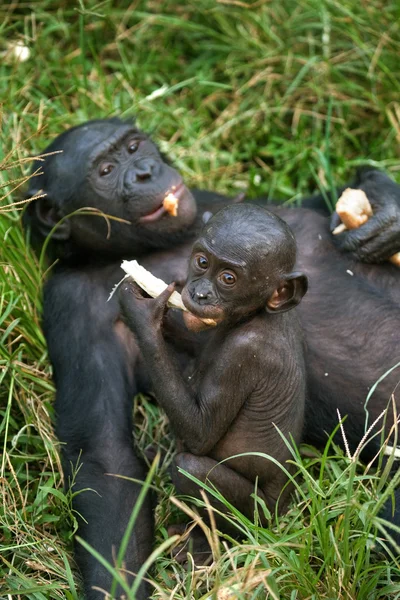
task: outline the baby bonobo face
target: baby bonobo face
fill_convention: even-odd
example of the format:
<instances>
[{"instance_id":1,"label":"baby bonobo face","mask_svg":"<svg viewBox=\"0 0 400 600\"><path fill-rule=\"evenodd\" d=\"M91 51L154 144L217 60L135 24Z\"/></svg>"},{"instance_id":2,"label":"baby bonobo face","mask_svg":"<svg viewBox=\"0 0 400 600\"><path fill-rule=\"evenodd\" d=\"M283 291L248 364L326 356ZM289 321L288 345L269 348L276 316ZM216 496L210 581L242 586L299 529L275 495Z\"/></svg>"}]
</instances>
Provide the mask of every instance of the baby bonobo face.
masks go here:
<instances>
[{"instance_id":1,"label":"baby bonobo face","mask_svg":"<svg viewBox=\"0 0 400 600\"><path fill-rule=\"evenodd\" d=\"M219 323L225 320L236 321L263 309L270 311L281 311L283 302L290 300L293 294L292 283L298 274L292 273L296 255L296 249L293 235L289 228L280 218L257 206L251 205L232 205L220 211L207 223L200 237L193 246L190 262L188 279L182 292L182 298L185 305L196 317L213 319Z\"/></svg>"}]
</instances>

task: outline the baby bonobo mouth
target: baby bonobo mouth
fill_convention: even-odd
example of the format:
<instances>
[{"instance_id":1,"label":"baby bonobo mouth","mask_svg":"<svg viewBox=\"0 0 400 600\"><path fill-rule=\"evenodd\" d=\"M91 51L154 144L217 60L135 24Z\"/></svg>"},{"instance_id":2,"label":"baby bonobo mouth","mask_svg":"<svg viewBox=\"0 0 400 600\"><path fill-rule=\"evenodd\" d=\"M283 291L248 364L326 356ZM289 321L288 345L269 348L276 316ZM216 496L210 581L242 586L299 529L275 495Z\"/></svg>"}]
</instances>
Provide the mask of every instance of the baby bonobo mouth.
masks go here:
<instances>
[{"instance_id":1,"label":"baby bonobo mouth","mask_svg":"<svg viewBox=\"0 0 400 600\"><path fill-rule=\"evenodd\" d=\"M185 285L182 291L182 301L188 312L184 312L183 317L186 327L190 330L196 332L201 331L220 324L224 319L224 311L219 307L212 304L199 304L193 300L189 291Z\"/></svg>"},{"instance_id":2,"label":"baby bonobo mouth","mask_svg":"<svg viewBox=\"0 0 400 600\"><path fill-rule=\"evenodd\" d=\"M170 187L157 207L149 213L139 218L139 223L148 223L157 221L165 215L168 215L172 217L178 217L179 202L184 194L186 193L187 189L182 180L181 182Z\"/></svg>"}]
</instances>

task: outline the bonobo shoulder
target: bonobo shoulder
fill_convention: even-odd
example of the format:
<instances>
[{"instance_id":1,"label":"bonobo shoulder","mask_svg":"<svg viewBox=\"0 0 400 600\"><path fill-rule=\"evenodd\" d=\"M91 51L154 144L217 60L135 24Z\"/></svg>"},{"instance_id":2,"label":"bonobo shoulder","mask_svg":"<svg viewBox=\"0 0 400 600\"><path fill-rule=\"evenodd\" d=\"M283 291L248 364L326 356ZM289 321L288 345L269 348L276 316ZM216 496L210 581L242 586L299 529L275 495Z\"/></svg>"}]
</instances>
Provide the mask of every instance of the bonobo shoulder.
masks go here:
<instances>
[{"instance_id":1,"label":"bonobo shoulder","mask_svg":"<svg viewBox=\"0 0 400 600\"><path fill-rule=\"evenodd\" d=\"M265 312L264 311L246 323L239 325L231 330L229 337L230 346L231 345L235 352L244 352L248 349L251 350L257 347L261 347L265 345L266 341L269 337L270 327L270 323L276 321L281 320L279 315L269 315ZM276 329L274 325L272 329Z\"/></svg>"},{"instance_id":2,"label":"bonobo shoulder","mask_svg":"<svg viewBox=\"0 0 400 600\"><path fill-rule=\"evenodd\" d=\"M296 310L292 310L281 314L270 314L262 312L247 323L233 330L232 335L232 345L239 351L253 350L256 348L265 348L266 344L270 350L268 360L273 359L274 356L279 357L283 353L287 352L302 343L303 339L303 335Z\"/></svg>"}]
</instances>

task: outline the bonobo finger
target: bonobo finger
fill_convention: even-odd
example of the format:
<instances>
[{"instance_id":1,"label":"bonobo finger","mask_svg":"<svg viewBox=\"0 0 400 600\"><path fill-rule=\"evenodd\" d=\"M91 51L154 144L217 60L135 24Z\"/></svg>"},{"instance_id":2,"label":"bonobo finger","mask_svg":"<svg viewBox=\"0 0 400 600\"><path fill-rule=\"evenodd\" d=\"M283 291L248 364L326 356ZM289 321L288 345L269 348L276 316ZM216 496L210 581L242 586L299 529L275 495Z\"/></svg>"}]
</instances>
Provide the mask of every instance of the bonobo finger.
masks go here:
<instances>
[{"instance_id":1,"label":"bonobo finger","mask_svg":"<svg viewBox=\"0 0 400 600\"><path fill-rule=\"evenodd\" d=\"M168 301L175 289L175 283L170 283L167 287L154 301L153 310L153 314L155 321L161 323L167 306Z\"/></svg>"},{"instance_id":2,"label":"bonobo finger","mask_svg":"<svg viewBox=\"0 0 400 600\"><path fill-rule=\"evenodd\" d=\"M169 299L172 294L175 290L175 282L171 282L167 287L156 299L156 304L159 309L163 312L165 309L167 305Z\"/></svg>"},{"instance_id":3,"label":"bonobo finger","mask_svg":"<svg viewBox=\"0 0 400 600\"><path fill-rule=\"evenodd\" d=\"M366 194L371 204L374 211L381 210L389 210L400 206L400 186L386 174L377 170L365 170L359 172L359 175L356 187L363 190Z\"/></svg>"},{"instance_id":4,"label":"bonobo finger","mask_svg":"<svg viewBox=\"0 0 400 600\"><path fill-rule=\"evenodd\" d=\"M383 234L387 230L390 225L386 220L378 216L373 216L363 225L359 228L343 232L336 237L336 244L343 250L353 252L372 239Z\"/></svg>"},{"instance_id":5,"label":"bonobo finger","mask_svg":"<svg viewBox=\"0 0 400 600\"><path fill-rule=\"evenodd\" d=\"M336 211L331 215L330 224L330 231L333 232L336 227L341 224L341 220L339 216Z\"/></svg>"},{"instance_id":6,"label":"bonobo finger","mask_svg":"<svg viewBox=\"0 0 400 600\"><path fill-rule=\"evenodd\" d=\"M140 289L134 281L129 278L122 283L118 291L118 297L122 318L132 328L134 319L138 308L143 302L143 298L140 294Z\"/></svg>"},{"instance_id":7,"label":"bonobo finger","mask_svg":"<svg viewBox=\"0 0 400 600\"><path fill-rule=\"evenodd\" d=\"M146 297L148 297L142 288L129 276L126 280L124 280L120 287L119 296L123 295L140 300Z\"/></svg>"},{"instance_id":8,"label":"bonobo finger","mask_svg":"<svg viewBox=\"0 0 400 600\"><path fill-rule=\"evenodd\" d=\"M400 232L395 234L391 231L386 231L381 233L381 235L375 237L359 248L355 253L358 259L364 262L377 264L386 261L400 250Z\"/></svg>"},{"instance_id":9,"label":"bonobo finger","mask_svg":"<svg viewBox=\"0 0 400 600\"><path fill-rule=\"evenodd\" d=\"M132 282L132 287L135 298L139 299L148 298L149 296L133 279Z\"/></svg>"}]
</instances>

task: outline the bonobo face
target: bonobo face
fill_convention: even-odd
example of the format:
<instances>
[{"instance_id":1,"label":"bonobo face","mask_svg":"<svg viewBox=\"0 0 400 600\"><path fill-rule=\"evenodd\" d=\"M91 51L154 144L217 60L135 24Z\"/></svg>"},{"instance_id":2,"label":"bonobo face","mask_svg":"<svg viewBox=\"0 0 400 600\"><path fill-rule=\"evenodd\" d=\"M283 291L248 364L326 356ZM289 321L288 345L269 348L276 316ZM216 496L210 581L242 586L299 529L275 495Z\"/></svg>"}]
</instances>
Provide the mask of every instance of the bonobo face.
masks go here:
<instances>
[{"instance_id":1,"label":"bonobo face","mask_svg":"<svg viewBox=\"0 0 400 600\"><path fill-rule=\"evenodd\" d=\"M290 273L294 265L296 252L294 238L288 226L277 217L260 207L249 205L229 206L218 213L208 222L200 237L194 244L190 261L188 279L182 293L182 298L185 305L196 317L213 319L219 322L226 320L237 320L265 308L270 311L283 312L299 301L293 302L295 293L293 287L293 281L304 278L301 274Z\"/></svg>"},{"instance_id":2,"label":"bonobo face","mask_svg":"<svg viewBox=\"0 0 400 600\"><path fill-rule=\"evenodd\" d=\"M89 175L84 185L84 191L97 199L96 206L106 211L112 207L112 214L126 218L137 225L149 227L153 224L170 228L176 227L178 222L182 225L182 220L192 222L195 214L195 205L194 200L177 171L163 161L156 146L146 135L135 128L123 126L100 143L93 144L87 160L87 171ZM168 193L173 193L178 200L177 217L171 217L163 207L163 200Z\"/></svg>"},{"instance_id":3,"label":"bonobo face","mask_svg":"<svg viewBox=\"0 0 400 600\"><path fill-rule=\"evenodd\" d=\"M98 216L79 214L63 222L63 226L53 234L54 239L63 240L67 238L77 247L123 254L160 243L171 234L184 230L194 222L196 215L196 206L194 198L183 182L179 173L164 161L155 145L148 136L132 125L116 119L93 121L65 132L48 147L45 152L61 151L61 153L48 157L41 166L45 174L35 178L31 185L30 196L41 188L47 194L45 199L35 204L36 217L44 237L61 218L83 208L96 209L119 220L107 220ZM178 200L176 217L169 214L163 206L163 200L170 193Z\"/></svg>"}]
</instances>

